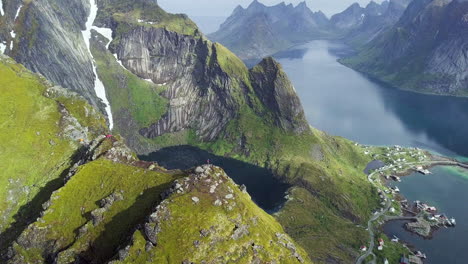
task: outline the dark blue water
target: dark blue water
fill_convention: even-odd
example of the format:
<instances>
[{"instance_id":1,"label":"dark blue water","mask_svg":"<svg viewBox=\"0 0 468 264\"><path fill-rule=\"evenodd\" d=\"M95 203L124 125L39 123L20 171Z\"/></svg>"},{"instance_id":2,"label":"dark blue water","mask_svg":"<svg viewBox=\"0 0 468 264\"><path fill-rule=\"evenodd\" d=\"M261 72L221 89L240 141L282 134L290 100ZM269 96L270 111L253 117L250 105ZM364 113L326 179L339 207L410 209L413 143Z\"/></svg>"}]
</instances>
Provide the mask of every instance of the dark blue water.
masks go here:
<instances>
[{"instance_id":1,"label":"dark blue water","mask_svg":"<svg viewBox=\"0 0 468 264\"><path fill-rule=\"evenodd\" d=\"M401 145L411 147L419 147L464 160L468 157L468 99L418 94L399 90L384 85L338 63L338 58L351 52L345 45L324 41L315 41L276 55L291 79L302 101L309 122L315 127L331 134L345 137L364 144L377 145ZM433 204L450 216L456 217L458 224L456 228L439 230L432 240L424 240L405 231L402 227L402 223L396 222L386 225L385 229L388 234L394 234L425 252L429 258L425 263L468 263L468 201L468 171L443 168L434 168L434 174L429 176L415 175L404 179L399 186L403 194L411 200L421 200Z\"/></svg>"},{"instance_id":2,"label":"dark blue water","mask_svg":"<svg viewBox=\"0 0 468 264\"><path fill-rule=\"evenodd\" d=\"M179 146L175 147L169 147L153 153L147 156L141 156L140 159L150 161L156 161L162 166L168 169L189 169L209 162L224 169L227 174L238 184L245 184L248 192L252 198L261 208L270 213L276 212L285 201L285 192L289 189L290 185L284 183L278 179L268 170L254 165L230 158L222 157L214 155L206 151L190 146Z\"/></svg>"}]
</instances>

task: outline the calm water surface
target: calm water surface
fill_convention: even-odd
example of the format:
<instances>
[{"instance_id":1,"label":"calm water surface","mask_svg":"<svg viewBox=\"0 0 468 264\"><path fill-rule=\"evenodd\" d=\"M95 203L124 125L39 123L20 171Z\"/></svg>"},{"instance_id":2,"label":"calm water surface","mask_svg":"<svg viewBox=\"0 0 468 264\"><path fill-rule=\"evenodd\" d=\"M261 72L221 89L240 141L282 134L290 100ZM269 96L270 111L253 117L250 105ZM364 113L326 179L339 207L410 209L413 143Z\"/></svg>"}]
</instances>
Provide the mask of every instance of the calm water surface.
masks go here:
<instances>
[{"instance_id":1,"label":"calm water surface","mask_svg":"<svg viewBox=\"0 0 468 264\"><path fill-rule=\"evenodd\" d=\"M334 135L342 136L365 144L378 145L394 145L417 146L453 156L468 156L468 99L449 97L425 95L402 91L387 87L372 80L359 73L340 64L336 61L339 55L350 51L344 46L323 41L315 41L287 52L276 55L291 79L302 101L309 122L315 127Z\"/></svg>"},{"instance_id":2,"label":"calm water surface","mask_svg":"<svg viewBox=\"0 0 468 264\"><path fill-rule=\"evenodd\" d=\"M338 63L338 57L351 51L343 45L322 41L316 41L276 55L291 79L302 101L309 122L315 127L334 135L342 136L365 144L378 145L402 145L410 147L419 147L464 160L468 157L468 99L417 94L390 88ZM429 176L415 175L405 178L399 186L403 194L411 200L420 200L433 204L447 214L456 218L458 224L455 229L443 229L438 231L432 240L425 240L403 230L401 222L390 223L384 227L388 234L397 236L427 253L429 260L425 263L468 263L468 177L468 170L440 167L433 169L434 174Z\"/></svg>"}]
</instances>

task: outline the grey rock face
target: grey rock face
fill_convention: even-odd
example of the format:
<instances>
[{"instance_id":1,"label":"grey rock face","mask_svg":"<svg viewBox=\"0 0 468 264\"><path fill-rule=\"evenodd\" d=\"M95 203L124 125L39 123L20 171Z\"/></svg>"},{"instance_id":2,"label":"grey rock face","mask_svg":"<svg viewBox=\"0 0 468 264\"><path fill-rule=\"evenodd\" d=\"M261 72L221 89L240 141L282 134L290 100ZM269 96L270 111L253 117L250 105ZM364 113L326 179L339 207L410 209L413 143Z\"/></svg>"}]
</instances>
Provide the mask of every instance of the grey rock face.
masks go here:
<instances>
[{"instance_id":1,"label":"grey rock face","mask_svg":"<svg viewBox=\"0 0 468 264\"><path fill-rule=\"evenodd\" d=\"M279 64L271 57L265 59L250 71L251 79L254 80L254 88L258 96L263 102L274 114L278 126L288 131L294 131L297 133L302 133L308 129L308 124L305 119L305 115L300 100L297 95L293 86Z\"/></svg>"},{"instance_id":2,"label":"grey rock face","mask_svg":"<svg viewBox=\"0 0 468 264\"><path fill-rule=\"evenodd\" d=\"M19 1L5 1L7 14L5 23L1 25L2 39L13 41L12 49L8 46L6 53L32 71L43 74L47 79L68 89L75 91L86 98L94 106L101 107L101 104L94 91L94 77L91 59L84 42L81 31L85 28L85 23L88 16L90 4L88 0L72 0L68 1L54 0L38 0L23 4ZM20 6L22 6L19 16L15 19L17 11ZM11 37L10 31L15 32L15 38Z\"/></svg>"},{"instance_id":3,"label":"grey rock face","mask_svg":"<svg viewBox=\"0 0 468 264\"><path fill-rule=\"evenodd\" d=\"M196 38L179 34L160 28L150 28L138 27L124 35L116 49L118 57L126 68L142 78L149 79L158 84L164 85L168 88L163 95L170 100L169 110L159 122L147 128L141 129L140 133L146 137L153 138L168 133L176 132L191 128L196 130L199 136L206 140L214 140L229 121L233 119L237 113L238 106L230 91L232 80L216 65L207 65L208 61L216 55L216 49L213 44L201 38Z\"/></svg>"}]
</instances>

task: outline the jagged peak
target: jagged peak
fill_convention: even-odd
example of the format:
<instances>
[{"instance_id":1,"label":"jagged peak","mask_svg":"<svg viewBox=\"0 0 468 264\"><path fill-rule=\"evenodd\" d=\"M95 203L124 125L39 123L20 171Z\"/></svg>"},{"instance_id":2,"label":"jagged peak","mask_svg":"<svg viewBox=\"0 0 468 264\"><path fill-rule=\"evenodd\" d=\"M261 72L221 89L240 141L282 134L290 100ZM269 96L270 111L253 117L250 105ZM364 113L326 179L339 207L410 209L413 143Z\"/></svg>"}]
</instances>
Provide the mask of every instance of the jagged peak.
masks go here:
<instances>
[{"instance_id":1,"label":"jagged peak","mask_svg":"<svg viewBox=\"0 0 468 264\"><path fill-rule=\"evenodd\" d=\"M247 9L260 8L262 8L267 7L265 5L261 3L257 0L253 0L253 2L249 5Z\"/></svg>"},{"instance_id":2,"label":"jagged peak","mask_svg":"<svg viewBox=\"0 0 468 264\"><path fill-rule=\"evenodd\" d=\"M297 8L303 9L304 8L308 8L308 6L306 2L307 1L303 1L299 3L296 7Z\"/></svg>"},{"instance_id":3,"label":"jagged peak","mask_svg":"<svg viewBox=\"0 0 468 264\"><path fill-rule=\"evenodd\" d=\"M370 8L376 6L380 6L380 4L379 4L374 1L370 1L366 6L366 8Z\"/></svg>"},{"instance_id":4,"label":"jagged peak","mask_svg":"<svg viewBox=\"0 0 468 264\"><path fill-rule=\"evenodd\" d=\"M360 4L357 2L353 3L349 8L348 6L347 10L354 9L360 8L358 9L362 8Z\"/></svg>"},{"instance_id":5,"label":"jagged peak","mask_svg":"<svg viewBox=\"0 0 468 264\"><path fill-rule=\"evenodd\" d=\"M281 65L272 57L266 57L250 71L255 91L264 104L271 110L275 117L276 125L277 125L286 131L291 131L299 134L308 130L308 124L306 120L303 108L296 92L292 84L288 78Z\"/></svg>"},{"instance_id":6,"label":"jagged peak","mask_svg":"<svg viewBox=\"0 0 468 264\"><path fill-rule=\"evenodd\" d=\"M246 10L240 5L239 5L234 9L233 13L237 13L238 12Z\"/></svg>"}]
</instances>

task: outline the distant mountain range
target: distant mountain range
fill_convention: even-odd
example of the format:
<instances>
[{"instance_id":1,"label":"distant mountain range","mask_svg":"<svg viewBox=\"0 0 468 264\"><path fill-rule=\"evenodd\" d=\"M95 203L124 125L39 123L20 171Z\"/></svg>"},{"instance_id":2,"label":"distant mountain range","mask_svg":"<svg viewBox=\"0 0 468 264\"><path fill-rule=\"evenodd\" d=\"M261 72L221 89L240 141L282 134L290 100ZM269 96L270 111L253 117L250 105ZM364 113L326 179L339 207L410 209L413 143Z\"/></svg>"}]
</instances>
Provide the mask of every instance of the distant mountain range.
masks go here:
<instances>
[{"instance_id":1,"label":"distant mountain range","mask_svg":"<svg viewBox=\"0 0 468 264\"><path fill-rule=\"evenodd\" d=\"M468 96L468 0L414 0L409 6L397 24L378 36L367 45L360 48L360 53L356 56L343 60L345 64L389 83L399 88L428 93Z\"/></svg>"},{"instance_id":2,"label":"distant mountain range","mask_svg":"<svg viewBox=\"0 0 468 264\"><path fill-rule=\"evenodd\" d=\"M255 0L245 9L241 6L237 7L229 18L223 23L218 31L208 36L211 40L219 42L231 49L242 59L252 59L264 57L273 54L296 44L306 42L315 39L332 38L330 20L321 12L312 12L304 1L295 7L291 4L287 5L284 2L274 6L266 6Z\"/></svg>"},{"instance_id":3,"label":"distant mountain range","mask_svg":"<svg viewBox=\"0 0 468 264\"><path fill-rule=\"evenodd\" d=\"M283 4L268 7L255 0L245 9L240 6L236 8L231 16L221 25L220 30L210 35L211 39L227 46L244 60L257 59L274 54L295 45L317 39L330 39L343 41L357 50L358 55L341 60L344 64L400 88L419 92L463 96L468 96L468 0L391 0L378 3L371 1L365 8L355 3L342 12L333 16L329 19L321 12L312 12L304 2L296 6Z\"/></svg>"},{"instance_id":4,"label":"distant mountain range","mask_svg":"<svg viewBox=\"0 0 468 264\"><path fill-rule=\"evenodd\" d=\"M344 11L331 17L331 22L335 30L342 35L347 43L353 46L357 46L365 44L371 41L379 34L388 29L397 22L404 12L411 0L392 0L388 1L384 1L380 5L372 0L365 8L356 3L352 5Z\"/></svg>"},{"instance_id":5,"label":"distant mountain range","mask_svg":"<svg viewBox=\"0 0 468 264\"><path fill-rule=\"evenodd\" d=\"M284 2L274 6L267 6L255 0L246 8L239 6L234 10L232 14L220 27L218 31L208 36L212 40L221 43L231 49L240 57L245 60L256 59L271 55L295 45L318 39L342 39L353 45L361 45L368 42L381 32L395 24L403 13L410 0L395 0L385 1L381 4L372 1L365 7L361 7L357 2L344 11L333 16L329 20L322 11L312 12L304 1L296 6L291 4L287 5Z\"/></svg>"}]
</instances>

